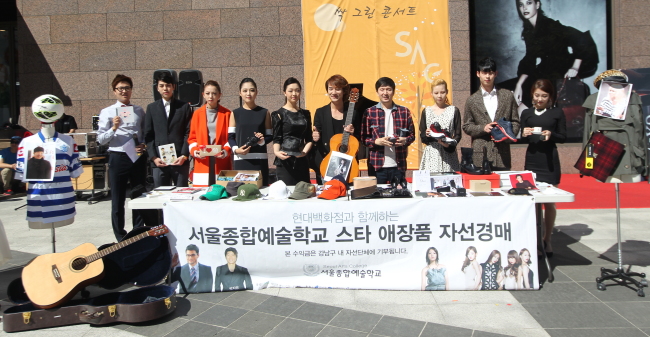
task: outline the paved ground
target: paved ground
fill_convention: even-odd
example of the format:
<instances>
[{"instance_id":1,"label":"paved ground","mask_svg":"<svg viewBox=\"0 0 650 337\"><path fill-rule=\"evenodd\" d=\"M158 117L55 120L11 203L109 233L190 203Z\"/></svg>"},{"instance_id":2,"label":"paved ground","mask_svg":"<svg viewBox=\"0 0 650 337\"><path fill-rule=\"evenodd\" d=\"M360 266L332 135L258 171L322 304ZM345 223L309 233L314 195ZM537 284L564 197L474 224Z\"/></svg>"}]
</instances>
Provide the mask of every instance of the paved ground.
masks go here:
<instances>
[{"instance_id":1,"label":"paved ground","mask_svg":"<svg viewBox=\"0 0 650 337\"><path fill-rule=\"evenodd\" d=\"M318 289L269 289L236 293L202 294L179 297L177 309L173 315L148 324L99 327L80 325L13 334L19 336L181 336L391 336L494 336L503 335L526 336L650 336L650 290L645 298L638 297L635 291L621 287L610 287L604 292L596 290L595 280L601 267L615 268L616 256L615 210L559 210L556 232L554 236L554 283L547 283L545 273L540 271L544 287L540 291L522 292L451 292L385 291ZM12 305L6 299L6 284L20 275L20 267L36 255L51 252L50 230L27 230L24 208L14 212L15 207L24 204L24 198L0 199L0 216L8 236L14 259L0 269L0 302L3 311ZM110 201L91 205L81 201L77 203L77 216L74 224L57 230L57 251L69 250L86 241L98 245L114 241L110 223ZM622 209L624 262L633 264L633 270L650 273L650 235L648 231L650 209ZM101 292L98 288L90 288L94 296Z\"/></svg>"}]
</instances>

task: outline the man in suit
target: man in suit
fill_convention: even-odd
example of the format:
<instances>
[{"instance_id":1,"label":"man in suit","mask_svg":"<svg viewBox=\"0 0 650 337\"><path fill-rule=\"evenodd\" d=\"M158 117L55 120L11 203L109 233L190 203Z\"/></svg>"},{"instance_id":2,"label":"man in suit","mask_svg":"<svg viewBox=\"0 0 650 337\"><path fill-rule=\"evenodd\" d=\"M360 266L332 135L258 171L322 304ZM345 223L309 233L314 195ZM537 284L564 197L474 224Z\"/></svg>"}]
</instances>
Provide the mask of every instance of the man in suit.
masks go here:
<instances>
[{"instance_id":1,"label":"man in suit","mask_svg":"<svg viewBox=\"0 0 650 337\"><path fill-rule=\"evenodd\" d=\"M189 244L186 249L186 255L187 263L180 268L180 279L185 287L181 286L181 293L192 293L211 292L212 289L213 277L210 266L205 265L198 263L199 253L199 247L193 244Z\"/></svg>"},{"instance_id":2,"label":"man in suit","mask_svg":"<svg viewBox=\"0 0 650 337\"><path fill-rule=\"evenodd\" d=\"M503 117L512 123L512 130L515 135L519 133L520 124L516 101L512 93L505 89L496 88L494 82L497 75L497 66L494 60L489 57L479 60L476 75L480 80L481 88L466 100L464 122L461 129L472 138L473 158L474 165L481 168L484 148L487 150L487 158L491 163L493 170L509 170L511 166L510 144L508 140L496 143L491 138L491 130L497 123L496 121Z\"/></svg>"},{"instance_id":3,"label":"man in suit","mask_svg":"<svg viewBox=\"0 0 650 337\"><path fill-rule=\"evenodd\" d=\"M253 290L253 286L250 275L247 268L237 265L236 264L238 256L237 249L230 247L225 250L225 256L227 263L218 267L217 267L215 275L215 292L245 290Z\"/></svg>"},{"instance_id":4,"label":"man in suit","mask_svg":"<svg viewBox=\"0 0 650 337\"><path fill-rule=\"evenodd\" d=\"M190 130L190 123L192 116L192 111L188 103L174 99L173 94L176 87L173 77L168 73L161 73L157 79L157 89L163 98L148 105L145 116L145 141L147 145L147 149L153 168L154 187L172 185L172 180L177 187L188 187L189 163L189 149L187 140ZM176 152L176 159L169 165L164 162L158 150L159 145L174 144Z\"/></svg>"}]
</instances>

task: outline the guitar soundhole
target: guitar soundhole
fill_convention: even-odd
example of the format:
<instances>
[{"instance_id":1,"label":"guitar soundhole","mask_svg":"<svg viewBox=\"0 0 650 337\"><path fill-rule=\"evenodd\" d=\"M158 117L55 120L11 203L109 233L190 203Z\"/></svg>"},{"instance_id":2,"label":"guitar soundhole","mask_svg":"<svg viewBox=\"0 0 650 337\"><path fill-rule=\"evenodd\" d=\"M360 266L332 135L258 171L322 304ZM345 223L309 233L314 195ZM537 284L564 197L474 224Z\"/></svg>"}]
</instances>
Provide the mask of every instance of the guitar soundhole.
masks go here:
<instances>
[{"instance_id":1,"label":"guitar soundhole","mask_svg":"<svg viewBox=\"0 0 650 337\"><path fill-rule=\"evenodd\" d=\"M72 268L77 271L84 269L86 267L87 263L85 259L86 258L76 258L72 263Z\"/></svg>"},{"instance_id":2,"label":"guitar soundhole","mask_svg":"<svg viewBox=\"0 0 650 337\"><path fill-rule=\"evenodd\" d=\"M347 147L346 145L341 145L339 148L339 152L343 153L347 153L348 148Z\"/></svg>"}]
</instances>

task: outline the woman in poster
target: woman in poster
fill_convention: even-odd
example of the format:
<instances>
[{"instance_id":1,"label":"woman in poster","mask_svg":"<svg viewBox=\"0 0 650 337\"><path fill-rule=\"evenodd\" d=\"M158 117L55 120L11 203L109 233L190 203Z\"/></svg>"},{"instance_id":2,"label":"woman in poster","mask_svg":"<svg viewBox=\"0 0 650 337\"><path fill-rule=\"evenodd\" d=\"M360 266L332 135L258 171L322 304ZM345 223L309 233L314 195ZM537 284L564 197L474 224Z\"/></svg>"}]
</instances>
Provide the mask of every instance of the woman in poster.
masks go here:
<instances>
[{"instance_id":1,"label":"woman in poster","mask_svg":"<svg viewBox=\"0 0 650 337\"><path fill-rule=\"evenodd\" d=\"M503 276L503 269L502 271L500 252L497 250L493 250L490 254L486 262L481 264L482 271L481 280L482 285L480 290L498 290L502 288Z\"/></svg>"},{"instance_id":2,"label":"woman in poster","mask_svg":"<svg viewBox=\"0 0 650 337\"><path fill-rule=\"evenodd\" d=\"M195 159L194 163L193 180L194 186L208 186L210 162L208 157L204 156L199 149L199 145L222 145L222 151L216 156L215 174L219 174L220 170L228 170L232 168L230 157L230 146L228 143L228 129L231 111L219 104L221 96L222 96L220 86L216 81L210 80L205 83L203 97L207 103L194 112L190 125L190 133L188 138L189 150Z\"/></svg>"},{"instance_id":3,"label":"woman in poster","mask_svg":"<svg viewBox=\"0 0 650 337\"><path fill-rule=\"evenodd\" d=\"M509 250L507 257L508 264L504 271L505 276L503 284L503 290L518 290L523 288L523 275L521 269L521 261L519 256L515 250Z\"/></svg>"},{"instance_id":4,"label":"woman in poster","mask_svg":"<svg viewBox=\"0 0 650 337\"><path fill-rule=\"evenodd\" d=\"M273 147L276 158L274 163L276 166L276 172L279 179L289 186L294 186L301 181L310 183L309 163L307 156L313 144L312 137L311 112L300 107L301 85L297 79L290 77L284 83L283 88L283 92L285 96L285 105L271 114L273 127Z\"/></svg>"},{"instance_id":5,"label":"woman in poster","mask_svg":"<svg viewBox=\"0 0 650 337\"><path fill-rule=\"evenodd\" d=\"M519 16L523 24L523 29L521 36L526 46L526 54L519 64L517 73L518 79L514 89L515 98L519 104L525 104L519 108L527 108L526 104L532 100L529 96L531 85L539 78L546 78L554 82L558 79L578 77L583 78L590 76L595 72L598 62L597 48L589 32L584 33L572 27L564 25L557 21L547 17L542 9L541 0L515 0Z\"/></svg>"},{"instance_id":6,"label":"woman in poster","mask_svg":"<svg viewBox=\"0 0 650 337\"><path fill-rule=\"evenodd\" d=\"M559 156L556 143L564 143L567 137L566 120L564 112L561 108L552 108L555 100L555 91L551 82L546 79L540 79L535 82L531 91L534 107L524 111L520 119L522 131L521 141L529 143L526 153L524 169L535 172L537 181L551 184L556 186L560 183L561 171ZM545 251L550 258L553 254L551 243L551 236L555 222L557 210L554 203L544 203L544 237ZM542 129L541 135L532 134L535 126Z\"/></svg>"},{"instance_id":7,"label":"woman in poster","mask_svg":"<svg viewBox=\"0 0 650 337\"><path fill-rule=\"evenodd\" d=\"M235 170L250 170L261 171L264 186L269 186L269 172L268 157L266 148L266 144L272 140L272 126L270 114L268 110L257 105L255 101L258 94L257 86L254 80L250 78L244 78L239 84L240 107L234 110L230 117L229 134L229 143L234 152L233 161ZM257 143L251 145L246 143L252 136L258 139Z\"/></svg>"},{"instance_id":8,"label":"woman in poster","mask_svg":"<svg viewBox=\"0 0 650 337\"><path fill-rule=\"evenodd\" d=\"M528 249L524 248L520 251L519 255L521 262L521 269L523 285L523 289L532 289L533 281L534 277L534 273L531 269L530 266L532 263L531 259L531 255Z\"/></svg>"},{"instance_id":9,"label":"woman in poster","mask_svg":"<svg viewBox=\"0 0 650 337\"><path fill-rule=\"evenodd\" d=\"M477 255L477 249L473 246L469 246L466 251L466 258L461 269L461 271L465 274L465 278L466 290L478 290L481 285L481 280L480 276L482 272L481 268L476 259Z\"/></svg>"},{"instance_id":10,"label":"woman in poster","mask_svg":"<svg viewBox=\"0 0 650 337\"><path fill-rule=\"evenodd\" d=\"M420 170L428 170L431 172L455 172L461 170L456 151L456 146L461 139L462 134L461 129L461 118L459 108L449 104L447 84L445 80L441 79L435 79L431 85L432 91L432 95L435 101L435 105L425 107L422 111L420 119L420 136L422 143L426 144L420 166ZM433 132L430 126L437 122L442 130L447 130L454 142L447 142L443 139L437 138L433 138Z\"/></svg>"},{"instance_id":11,"label":"woman in poster","mask_svg":"<svg viewBox=\"0 0 650 337\"><path fill-rule=\"evenodd\" d=\"M426 258L427 265L423 268L421 277L422 281L421 286L421 290L445 290L449 289L449 282L445 266L439 263L439 255L437 250L434 246L427 249L425 258Z\"/></svg>"}]
</instances>

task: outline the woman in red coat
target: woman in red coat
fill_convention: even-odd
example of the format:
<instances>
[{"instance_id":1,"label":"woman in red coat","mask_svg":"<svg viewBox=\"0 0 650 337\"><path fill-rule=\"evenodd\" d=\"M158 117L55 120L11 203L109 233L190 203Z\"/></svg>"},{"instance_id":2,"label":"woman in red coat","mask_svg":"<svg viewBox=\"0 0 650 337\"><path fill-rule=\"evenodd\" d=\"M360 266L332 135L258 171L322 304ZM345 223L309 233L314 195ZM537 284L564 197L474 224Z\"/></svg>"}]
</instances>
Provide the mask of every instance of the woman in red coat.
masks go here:
<instances>
[{"instance_id":1,"label":"woman in red coat","mask_svg":"<svg viewBox=\"0 0 650 337\"><path fill-rule=\"evenodd\" d=\"M193 186L208 186L209 170L209 158L201 155L199 150L199 146L204 145L222 145L222 152L215 156L216 160L215 174L219 174L220 170L229 170L233 168L230 159L231 149L228 143L228 130L231 111L219 104L221 96L221 90L219 84L215 81L211 80L206 82L203 94L206 104L194 112L191 122L188 140L190 153L195 157L193 176Z\"/></svg>"}]
</instances>

